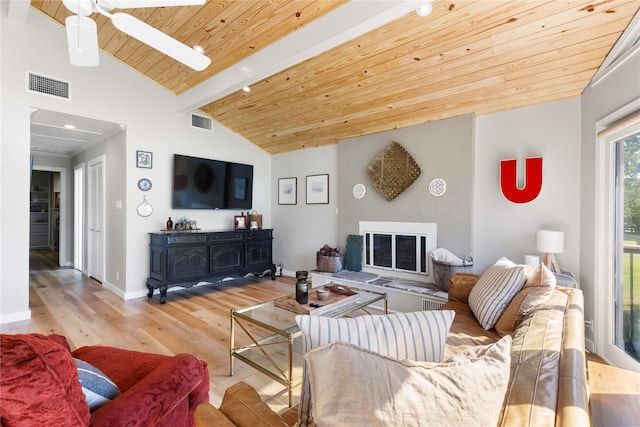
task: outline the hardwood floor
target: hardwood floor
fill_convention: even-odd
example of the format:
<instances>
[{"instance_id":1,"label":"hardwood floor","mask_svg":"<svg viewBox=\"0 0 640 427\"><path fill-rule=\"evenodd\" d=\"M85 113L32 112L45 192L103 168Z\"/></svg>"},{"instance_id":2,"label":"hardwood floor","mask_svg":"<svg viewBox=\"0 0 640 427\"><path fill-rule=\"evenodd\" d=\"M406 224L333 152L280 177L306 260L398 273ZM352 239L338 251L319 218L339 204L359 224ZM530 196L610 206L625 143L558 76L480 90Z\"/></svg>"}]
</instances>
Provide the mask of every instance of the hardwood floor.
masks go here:
<instances>
[{"instance_id":1,"label":"hardwood floor","mask_svg":"<svg viewBox=\"0 0 640 427\"><path fill-rule=\"evenodd\" d=\"M629 371L611 366L598 356L587 353L587 366L589 379L591 419L594 427L610 426L615 427L635 427L640 425L640 373Z\"/></svg>"},{"instance_id":2,"label":"hardwood floor","mask_svg":"<svg viewBox=\"0 0 640 427\"><path fill-rule=\"evenodd\" d=\"M49 251L32 251L30 259L30 305L32 316L30 320L0 325L0 333L56 333L66 336L73 348L89 345L103 345L168 355L191 353L209 363L211 382L210 398L213 405L218 406L227 387L239 381L244 381L256 388L271 407L279 412L287 408L287 393L283 386L240 361L234 363L234 377L229 377L229 346L230 310L293 293L296 279L284 277L272 281L268 279L242 279L231 283L203 286L168 293L168 303L161 306L157 293L151 301L145 297L128 301L124 301L94 280L86 278L75 269L57 267L57 254ZM640 426L640 375L608 366L598 356L588 355L588 364L593 426ZM294 391L294 404L299 400L299 386Z\"/></svg>"},{"instance_id":3,"label":"hardwood floor","mask_svg":"<svg viewBox=\"0 0 640 427\"><path fill-rule=\"evenodd\" d=\"M168 355L190 353L206 361L209 365L211 380L210 398L213 405L218 406L227 387L239 381L244 381L256 388L274 410L281 411L287 407L287 393L283 386L240 361L234 362L234 377L229 377L229 345L230 309L247 306L294 292L295 278L279 277L274 281L268 278L248 279L169 292L167 304L161 305L157 293L151 301L145 297L126 301L107 290L98 282L87 278L73 268L58 268L57 253L49 251L32 251L30 258L30 299L31 319L0 326L1 333L27 333L60 334L66 336L73 349L87 345L103 345ZM299 386L294 392L294 404L299 398Z\"/></svg>"}]
</instances>

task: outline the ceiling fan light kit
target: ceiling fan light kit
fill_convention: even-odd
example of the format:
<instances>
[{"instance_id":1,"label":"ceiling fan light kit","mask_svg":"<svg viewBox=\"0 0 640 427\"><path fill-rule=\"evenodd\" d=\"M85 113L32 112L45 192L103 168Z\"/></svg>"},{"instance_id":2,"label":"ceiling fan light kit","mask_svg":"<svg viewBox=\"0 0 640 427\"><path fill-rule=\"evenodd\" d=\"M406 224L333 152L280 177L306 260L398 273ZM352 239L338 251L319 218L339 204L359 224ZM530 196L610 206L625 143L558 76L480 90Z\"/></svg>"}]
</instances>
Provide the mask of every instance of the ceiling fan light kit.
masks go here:
<instances>
[{"instance_id":1,"label":"ceiling fan light kit","mask_svg":"<svg viewBox=\"0 0 640 427\"><path fill-rule=\"evenodd\" d=\"M123 13L109 13L115 8L120 9L131 8L199 5L204 4L205 0L148 0L144 1L136 0L63 0L65 7L77 15L69 17L65 20L71 65L84 66L99 66L99 48L96 22L87 16L93 11L99 13L110 19L115 27L126 34L173 58L196 71L202 71L210 65L211 59L204 54L202 49L192 48L184 44L129 14Z\"/></svg>"}]
</instances>

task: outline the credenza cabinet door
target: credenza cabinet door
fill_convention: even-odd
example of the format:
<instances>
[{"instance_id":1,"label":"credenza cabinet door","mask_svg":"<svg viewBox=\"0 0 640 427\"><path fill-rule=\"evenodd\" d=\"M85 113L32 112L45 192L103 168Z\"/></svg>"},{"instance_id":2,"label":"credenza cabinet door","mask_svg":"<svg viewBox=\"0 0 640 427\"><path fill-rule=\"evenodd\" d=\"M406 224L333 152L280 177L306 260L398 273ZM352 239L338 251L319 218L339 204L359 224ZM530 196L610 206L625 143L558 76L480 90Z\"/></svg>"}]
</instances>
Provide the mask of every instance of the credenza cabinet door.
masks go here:
<instances>
[{"instance_id":1,"label":"credenza cabinet door","mask_svg":"<svg viewBox=\"0 0 640 427\"><path fill-rule=\"evenodd\" d=\"M198 246L180 246L170 247L167 249L168 263L167 280L171 280L192 279L200 277L207 277L209 273L208 254L208 247L203 245Z\"/></svg>"},{"instance_id":2,"label":"credenza cabinet door","mask_svg":"<svg viewBox=\"0 0 640 427\"><path fill-rule=\"evenodd\" d=\"M272 240L266 240L264 241L253 241L247 242L247 268L251 269L264 267L269 268L272 263Z\"/></svg>"},{"instance_id":3,"label":"credenza cabinet door","mask_svg":"<svg viewBox=\"0 0 640 427\"><path fill-rule=\"evenodd\" d=\"M214 244L210 246L210 275L216 275L228 272L234 272L245 268L244 256L243 251L244 244L241 242L237 243L229 243L218 245Z\"/></svg>"}]
</instances>

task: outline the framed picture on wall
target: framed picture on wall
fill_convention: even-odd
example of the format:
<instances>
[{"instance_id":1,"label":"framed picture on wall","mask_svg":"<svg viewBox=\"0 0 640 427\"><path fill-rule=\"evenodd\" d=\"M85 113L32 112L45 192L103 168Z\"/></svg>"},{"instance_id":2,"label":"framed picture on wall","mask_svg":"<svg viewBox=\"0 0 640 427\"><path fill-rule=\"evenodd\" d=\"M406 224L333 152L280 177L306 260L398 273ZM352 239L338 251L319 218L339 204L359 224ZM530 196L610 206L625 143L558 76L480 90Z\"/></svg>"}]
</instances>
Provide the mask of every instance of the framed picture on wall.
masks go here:
<instances>
[{"instance_id":1,"label":"framed picture on wall","mask_svg":"<svg viewBox=\"0 0 640 427\"><path fill-rule=\"evenodd\" d=\"M321 175L312 175L306 177L306 204L329 204L329 174L323 174Z\"/></svg>"},{"instance_id":2,"label":"framed picture on wall","mask_svg":"<svg viewBox=\"0 0 640 427\"><path fill-rule=\"evenodd\" d=\"M141 168L147 168L151 169L152 167L152 153L150 152L137 150L136 153L136 167Z\"/></svg>"},{"instance_id":3,"label":"framed picture on wall","mask_svg":"<svg viewBox=\"0 0 640 427\"><path fill-rule=\"evenodd\" d=\"M297 178L293 177L288 178L280 178L278 182L278 204L283 205L297 205Z\"/></svg>"}]
</instances>

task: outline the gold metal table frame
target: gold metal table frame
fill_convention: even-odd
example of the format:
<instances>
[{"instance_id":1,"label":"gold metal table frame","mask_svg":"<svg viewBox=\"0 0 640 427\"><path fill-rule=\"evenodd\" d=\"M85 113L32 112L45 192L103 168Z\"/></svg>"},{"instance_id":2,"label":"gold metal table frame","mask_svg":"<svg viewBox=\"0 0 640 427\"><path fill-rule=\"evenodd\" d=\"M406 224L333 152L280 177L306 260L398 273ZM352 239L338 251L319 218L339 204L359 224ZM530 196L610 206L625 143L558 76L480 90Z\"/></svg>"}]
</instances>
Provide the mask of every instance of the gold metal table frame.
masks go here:
<instances>
[{"instance_id":1,"label":"gold metal table frame","mask_svg":"<svg viewBox=\"0 0 640 427\"><path fill-rule=\"evenodd\" d=\"M238 309L231 309L230 316L230 376L233 376L234 362L234 357L239 359L286 387L288 394L288 406L292 407L292 390L302 383L302 363L303 357L301 340L297 340L302 334L295 321L296 313L274 306L275 301L271 300L254 305ZM350 287L357 292L358 296L326 306L318 315L335 318L344 317L361 309L368 313L366 307L378 301L383 301L383 311L387 314L387 294ZM248 344L235 347L236 325L242 330L250 340Z\"/></svg>"}]
</instances>

